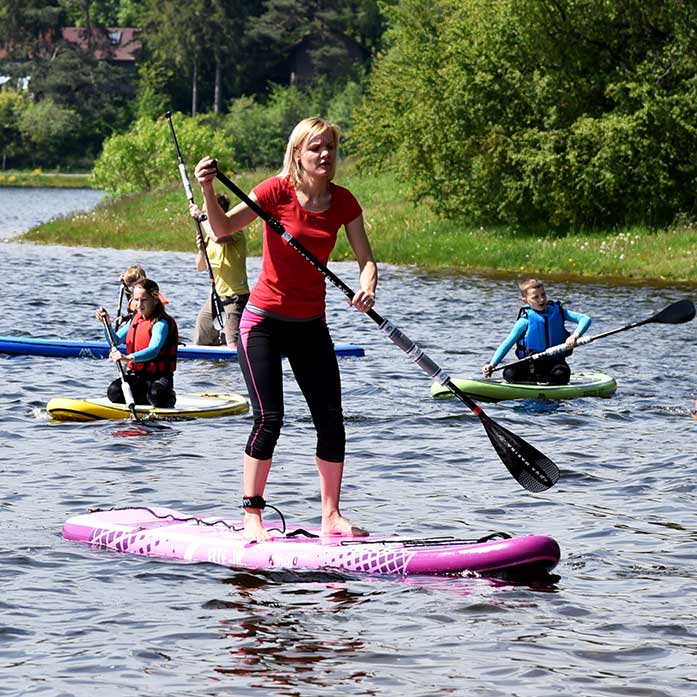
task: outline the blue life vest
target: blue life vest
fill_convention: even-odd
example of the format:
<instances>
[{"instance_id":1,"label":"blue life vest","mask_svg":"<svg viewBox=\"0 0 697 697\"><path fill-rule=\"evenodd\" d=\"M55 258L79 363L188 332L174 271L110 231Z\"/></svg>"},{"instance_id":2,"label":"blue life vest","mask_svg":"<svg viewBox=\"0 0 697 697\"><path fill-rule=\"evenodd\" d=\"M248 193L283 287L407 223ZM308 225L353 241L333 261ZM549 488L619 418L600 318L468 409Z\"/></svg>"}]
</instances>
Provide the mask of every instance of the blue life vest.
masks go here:
<instances>
[{"instance_id":1,"label":"blue life vest","mask_svg":"<svg viewBox=\"0 0 697 697\"><path fill-rule=\"evenodd\" d=\"M526 332L517 343L516 354L519 358L523 358L534 353L538 353L552 346L564 343L569 335L564 324L564 315L562 306L559 301L547 302L543 311L539 312L526 305L519 310L518 319L525 317L528 321L528 327Z\"/></svg>"}]
</instances>

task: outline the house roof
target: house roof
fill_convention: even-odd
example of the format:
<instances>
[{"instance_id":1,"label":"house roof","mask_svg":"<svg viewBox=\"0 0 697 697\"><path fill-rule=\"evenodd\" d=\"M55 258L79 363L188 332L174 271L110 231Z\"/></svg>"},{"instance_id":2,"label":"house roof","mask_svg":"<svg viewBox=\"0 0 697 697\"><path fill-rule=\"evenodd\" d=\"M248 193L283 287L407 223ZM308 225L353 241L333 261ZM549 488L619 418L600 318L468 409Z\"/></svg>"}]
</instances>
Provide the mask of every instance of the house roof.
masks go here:
<instances>
[{"instance_id":1,"label":"house roof","mask_svg":"<svg viewBox=\"0 0 697 697\"><path fill-rule=\"evenodd\" d=\"M99 60L106 60L132 62L136 60L137 53L143 45L137 38L138 29L131 27L110 27L103 29L93 28L92 33L94 49L94 56ZM63 27L61 30L63 39L67 42L75 44L86 50L88 46L88 33L86 29L77 27Z\"/></svg>"}]
</instances>

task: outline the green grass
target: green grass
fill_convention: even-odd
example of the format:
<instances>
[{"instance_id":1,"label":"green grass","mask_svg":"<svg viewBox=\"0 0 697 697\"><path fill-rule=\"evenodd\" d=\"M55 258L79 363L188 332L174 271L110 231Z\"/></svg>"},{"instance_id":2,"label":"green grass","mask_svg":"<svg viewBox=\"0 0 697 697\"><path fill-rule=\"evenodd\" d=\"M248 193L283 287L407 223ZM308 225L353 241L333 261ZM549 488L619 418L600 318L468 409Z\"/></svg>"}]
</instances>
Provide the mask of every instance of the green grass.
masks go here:
<instances>
[{"instance_id":1,"label":"green grass","mask_svg":"<svg viewBox=\"0 0 697 697\"><path fill-rule=\"evenodd\" d=\"M523 231L512 228L482 228L459 221L441 219L425 204L409 203L407 189L388 173L365 176L349 165L342 168L336 181L354 191L363 207L366 226L376 258L381 262L464 273L475 273L507 276L536 275L551 279L697 285L697 224L658 231L637 226L600 232L578 231L564 234ZM180 184L172 184L172 189L131 196L103 203L92 212L50 222L27 233L20 239L37 243L124 248L193 251L195 227L187 212L187 203ZM234 176L235 181L245 192L271 172L253 172ZM260 227L257 221L249 231L249 255L261 254ZM333 259L352 259L351 250L344 237L340 236Z\"/></svg>"},{"instance_id":2,"label":"green grass","mask_svg":"<svg viewBox=\"0 0 697 697\"><path fill-rule=\"evenodd\" d=\"M67 188L91 188L92 186L89 173L43 172L40 168L32 171L18 170L0 170L0 186L7 187L30 187Z\"/></svg>"}]
</instances>

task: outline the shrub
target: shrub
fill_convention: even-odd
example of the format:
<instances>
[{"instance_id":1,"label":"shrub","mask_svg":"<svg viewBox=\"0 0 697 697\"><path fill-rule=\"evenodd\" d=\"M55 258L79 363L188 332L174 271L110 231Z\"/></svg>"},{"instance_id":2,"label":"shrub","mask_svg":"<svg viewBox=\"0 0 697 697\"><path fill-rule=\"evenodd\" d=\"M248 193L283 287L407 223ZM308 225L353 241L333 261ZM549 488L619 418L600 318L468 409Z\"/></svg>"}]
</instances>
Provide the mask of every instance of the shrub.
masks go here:
<instances>
[{"instance_id":1,"label":"shrub","mask_svg":"<svg viewBox=\"0 0 697 697\"><path fill-rule=\"evenodd\" d=\"M366 166L393 165L410 186L413 199L430 199L441 213L482 223L535 224L582 227L638 223L668 224L677 214L697 209L697 88L694 37L697 33L697 8L683 0L567 0L551 3L544 0L457 0L404 0L390 9L389 49L375 62L367 97L354 115L353 139Z\"/></svg>"},{"instance_id":2,"label":"shrub","mask_svg":"<svg viewBox=\"0 0 697 697\"><path fill-rule=\"evenodd\" d=\"M93 181L95 185L117 195L140 192L171 185L179 179L177 159L168 124L164 118L153 120L144 117L137 120L128 132L108 137L92 172ZM193 184L193 168L200 158L208 154L225 161L225 169L229 170L234 166L232 141L221 130L213 127L204 116L190 117L174 114L173 119L179 144L189 177Z\"/></svg>"}]
</instances>

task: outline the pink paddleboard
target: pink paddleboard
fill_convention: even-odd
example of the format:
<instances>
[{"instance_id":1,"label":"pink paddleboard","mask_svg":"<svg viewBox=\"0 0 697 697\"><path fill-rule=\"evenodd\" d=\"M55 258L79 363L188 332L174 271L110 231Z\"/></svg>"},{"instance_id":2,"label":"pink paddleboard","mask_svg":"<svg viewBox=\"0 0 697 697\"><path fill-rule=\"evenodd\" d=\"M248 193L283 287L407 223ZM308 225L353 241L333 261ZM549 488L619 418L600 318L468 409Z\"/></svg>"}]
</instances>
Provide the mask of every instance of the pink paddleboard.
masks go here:
<instances>
[{"instance_id":1,"label":"pink paddleboard","mask_svg":"<svg viewBox=\"0 0 697 697\"><path fill-rule=\"evenodd\" d=\"M274 536L271 540L258 543L245 542L238 532L242 521L213 517L195 517L163 507L151 506L98 511L70 518L63 526L63 538L84 542L101 549L190 562L208 562L241 569L326 569L374 574L403 575L443 575L473 572L485 575L546 572L555 567L561 557L557 541L547 536L533 535L476 542L451 538L416 539L367 537L363 538L320 536L317 530L297 530L289 527L284 534L274 528L274 521L265 523Z\"/></svg>"}]
</instances>

